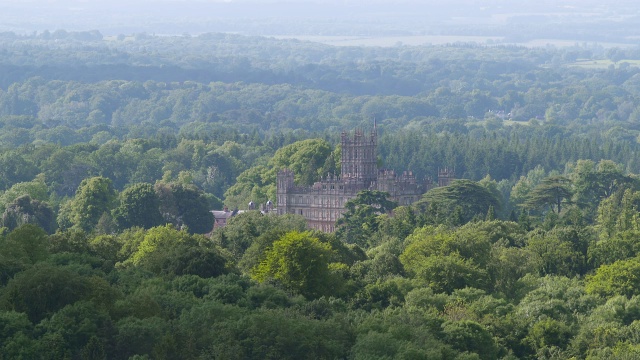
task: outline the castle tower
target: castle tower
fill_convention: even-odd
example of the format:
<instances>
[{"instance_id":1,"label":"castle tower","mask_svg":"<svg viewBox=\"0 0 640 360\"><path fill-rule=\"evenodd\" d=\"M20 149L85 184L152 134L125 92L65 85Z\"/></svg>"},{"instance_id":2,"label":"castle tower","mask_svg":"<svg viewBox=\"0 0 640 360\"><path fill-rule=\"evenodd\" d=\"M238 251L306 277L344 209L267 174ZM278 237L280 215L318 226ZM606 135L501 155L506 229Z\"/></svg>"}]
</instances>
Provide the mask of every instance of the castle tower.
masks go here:
<instances>
[{"instance_id":1,"label":"castle tower","mask_svg":"<svg viewBox=\"0 0 640 360\"><path fill-rule=\"evenodd\" d=\"M277 204L278 214L281 215L288 213L288 207L289 203L288 199L290 191L294 186L294 175L293 171L286 169L283 170L278 172L277 175L277 179L276 183L277 187L276 191L277 199Z\"/></svg>"},{"instance_id":2,"label":"castle tower","mask_svg":"<svg viewBox=\"0 0 640 360\"><path fill-rule=\"evenodd\" d=\"M455 181L455 169L451 169L447 167L443 168L445 169L439 169L438 176L438 186L441 187L445 186L449 186L454 179Z\"/></svg>"},{"instance_id":3,"label":"castle tower","mask_svg":"<svg viewBox=\"0 0 640 360\"><path fill-rule=\"evenodd\" d=\"M356 130L352 137L345 132L342 133L341 140L342 151L341 160L341 178L346 181L355 181L368 186L376 180L378 171L377 166L377 155L376 151L377 143L377 130L374 124L374 128L368 137L360 130Z\"/></svg>"}]
</instances>

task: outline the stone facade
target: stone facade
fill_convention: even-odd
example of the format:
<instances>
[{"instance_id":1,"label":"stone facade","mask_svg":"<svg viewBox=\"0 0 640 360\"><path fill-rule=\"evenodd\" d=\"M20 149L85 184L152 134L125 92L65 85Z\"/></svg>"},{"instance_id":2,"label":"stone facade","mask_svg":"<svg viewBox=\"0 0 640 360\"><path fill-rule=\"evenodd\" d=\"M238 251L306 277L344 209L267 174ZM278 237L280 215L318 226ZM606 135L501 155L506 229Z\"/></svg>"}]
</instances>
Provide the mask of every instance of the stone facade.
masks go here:
<instances>
[{"instance_id":1,"label":"stone facade","mask_svg":"<svg viewBox=\"0 0 640 360\"><path fill-rule=\"evenodd\" d=\"M344 205L349 200L353 198L362 190L376 190L388 192L393 200L402 205L408 205L419 199L422 194L435 185L430 181L419 183L411 171L406 171L401 174L396 174L393 170L377 169L377 132L375 126L369 135L357 129L353 135L343 132L341 138L342 151L340 176L328 175L311 186L297 186L294 182L294 172L285 169L277 174L277 214L298 214L306 217L309 228L330 232L335 231L335 222L345 211ZM439 177L438 186L446 186L454 178L453 170L446 169L438 174L444 178Z\"/></svg>"}]
</instances>

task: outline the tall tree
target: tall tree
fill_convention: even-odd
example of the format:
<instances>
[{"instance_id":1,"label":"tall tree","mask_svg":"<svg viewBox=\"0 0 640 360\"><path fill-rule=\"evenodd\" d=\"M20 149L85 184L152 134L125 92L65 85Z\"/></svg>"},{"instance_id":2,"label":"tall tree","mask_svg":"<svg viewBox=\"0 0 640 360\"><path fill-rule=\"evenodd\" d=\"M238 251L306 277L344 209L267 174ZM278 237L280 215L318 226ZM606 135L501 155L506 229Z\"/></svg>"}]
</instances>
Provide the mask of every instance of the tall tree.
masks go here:
<instances>
[{"instance_id":1,"label":"tall tree","mask_svg":"<svg viewBox=\"0 0 640 360\"><path fill-rule=\"evenodd\" d=\"M329 263L332 254L332 250L329 244L321 242L309 232L300 232L294 231L286 234L273 243L272 247L266 252L264 258L258 266L253 269L252 277L261 282L272 280L289 290L309 298L315 298L325 295L330 295L337 284L331 274Z\"/></svg>"},{"instance_id":2,"label":"tall tree","mask_svg":"<svg viewBox=\"0 0 640 360\"><path fill-rule=\"evenodd\" d=\"M147 270L159 275L172 276L191 274L203 277L213 277L229 272L228 260L222 254L218 248L201 235L194 235L174 229L172 224L148 230L136 250L130 257L130 262Z\"/></svg>"},{"instance_id":3,"label":"tall tree","mask_svg":"<svg viewBox=\"0 0 640 360\"><path fill-rule=\"evenodd\" d=\"M12 202L20 196L29 195L34 200L45 201L49 200L49 194L47 185L45 182L44 174L40 174L34 180L27 182L23 182L17 183L12 186L0 196L0 209L3 210Z\"/></svg>"},{"instance_id":4,"label":"tall tree","mask_svg":"<svg viewBox=\"0 0 640 360\"><path fill-rule=\"evenodd\" d=\"M152 185L148 183L139 183L131 186L124 190L119 196L119 206L114 209L114 219L120 229L126 229L135 226L141 227L147 229L162 224L163 219L159 209L160 203L157 195Z\"/></svg>"},{"instance_id":5,"label":"tall tree","mask_svg":"<svg viewBox=\"0 0 640 360\"><path fill-rule=\"evenodd\" d=\"M103 177L92 177L82 181L71 204L71 219L75 226L87 232L91 232L98 223L103 214L109 214L113 207L116 197L116 193L112 185L111 180Z\"/></svg>"},{"instance_id":6,"label":"tall tree","mask_svg":"<svg viewBox=\"0 0 640 360\"><path fill-rule=\"evenodd\" d=\"M468 222L475 216L480 216L485 217L490 207L499 212L501 209L501 204L496 192L491 190L477 182L469 180L456 180L450 186L438 187L428 191L415 205L424 212L430 209L437 209L438 212L446 214L453 214L456 210L460 212L461 222ZM443 218L442 214L433 214L434 217Z\"/></svg>"},{"instance_id":7,"label":"tall tree","mask_svg":"<svg viewBox=\"0 0 640 360\"><path fill-rule=\"evenodd\" d=\"M570 175L575 191L574 200L579 206L594 210L601 200L609 197L622 187L636 185L638 181L630 176L624 174L621 165L609 160L601 160L596 164L591 160L578 160L573 171Z\"/></svg>"},{"instance_id":8,"label":"tall tree","mask_svg":"<svg viewBox=\"0 0 640 360\"><path fill-rule=\"evenodd\" d=\"M155 190L160 201L160 211L166 222L171 223L178 227L187 226L189 232L202 234L210 232L213 227L213 216L209 208L209 203L206 197L202 191L194 185L178 183L164 183L160 182L155 184Z\"/></svg>"},{"instance_id":9,"label":"tall tree","mask_svg":"<svg viewBox=\"0 0 640 360\"><path fill-rule=\"evenodd\" d=\"M50 234L55 231L56 221L54 211L46 203L36 200L31 199L30 195L24 195L17 198L10 203L2 215L2 225L10 230L12 230L26 223L34 224L40 227Z\"/></svg>"},{"instance_id":10,"label":"tall tree","mask_svg":"<svg viewBox=\"0 0 640 360\"><path fill-rule=\"evenodd\" d=\"M295 174L295 181L302 185L310 185L317 181L318 177L327 174L320 174L319 171L323 169L325 163L332 152L330 144L326 141L321 139L309 139L307 140L299 141L278 150L270 161L270 165L271 170L269 178L275 179L275 174L279 170L285 168L292 170Z\"/></svg>"},{"instance_id":11,"label":"tall tree","mask_svg":"<svg viewBox=\"0 0 640 360\"><path fill-rule=\"evenodd\" d=\"M524 204L525 207L533 209L537 209L548 206L553 210L555 208L556 213L560 213L562 209L562 203L570 201L572 194L570 187L571 182L568 178L561 176L552 176L544 179L530 193L528 198Z\"/></svg>"},{"instance_id":12,"label":"tall tree","mask_svg":"<svg viewBox=\"0 0 640 360\"><path fill-rule=\"evenodd\" d=\"M397 205L397 203L389 199L389 194L385 192L374 190L365 190L358 193L356 197L346 202L345 207L346 211L336 222L337 227L336 232L337 237L349 243L354 243L362 246L367 245L370 240L373 233L377 232L379 225L378 215L390 213Z\"/></svg>"}]
</instances>

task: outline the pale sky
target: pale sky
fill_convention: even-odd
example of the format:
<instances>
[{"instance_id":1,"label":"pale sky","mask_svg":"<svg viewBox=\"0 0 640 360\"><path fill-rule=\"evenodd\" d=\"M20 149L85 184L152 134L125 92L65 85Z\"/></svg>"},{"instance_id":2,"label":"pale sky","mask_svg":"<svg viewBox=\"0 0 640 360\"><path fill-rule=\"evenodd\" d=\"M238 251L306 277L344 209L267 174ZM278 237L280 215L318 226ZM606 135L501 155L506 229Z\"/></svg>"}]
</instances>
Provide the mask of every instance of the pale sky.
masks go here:
<instances>
[{"instance_id":1,"label":"pale sky","mask_svg":"<svg viewBox=\"0 0 640 360\"><path fill-rule=\"evenodd\" d=\"M640 1L634 0L603 1L598 0L342 0L0 0L0 31L12 31L18 33L29 33L60 29L75 31L99 30L106 35L141 32L164 34L219 32L244 33L250 35L360 35L393 34L402 36L428 34L497 36L513 34L513 31L548 31L552 35L559 30L573 32L579 36L606 35L609 29L614 36L640 37L635 28L640 24Z\"/></svg>"}]
</instances>

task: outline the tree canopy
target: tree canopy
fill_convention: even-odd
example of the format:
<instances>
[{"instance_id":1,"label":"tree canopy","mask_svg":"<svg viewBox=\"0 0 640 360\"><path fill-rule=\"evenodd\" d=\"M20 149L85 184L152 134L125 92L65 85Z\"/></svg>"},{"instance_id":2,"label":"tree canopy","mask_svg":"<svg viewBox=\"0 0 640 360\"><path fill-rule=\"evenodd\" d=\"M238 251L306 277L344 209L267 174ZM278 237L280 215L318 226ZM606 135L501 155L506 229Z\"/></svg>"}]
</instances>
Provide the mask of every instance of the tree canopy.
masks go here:
<instances>
[{"instance_id":1,"label":"tree canopy","mask_svg":"<svg viewBox=\"0 0 640 360\"><path fill-rule=\"evenodd\" d=\"M145 34L106 36L92 32L55 31L30 34L0 32L0 358L112 359L627 359L638 358L639 299L637 282L640 226L639 150L640 54L637 48L611 49L585 43L561 47L483 46L459 43L444 46L336 47L309 42L218 34L191 36L156 36ZM310 232L302 215L277 216L254 210L232 215L225 227L213 229L211 210L246 210L249 202L275 201L276 171L291 168L299 185L307 185L328 174L340 174L340 131L368 128L376 118L379 168L414 171L417 183L433 187L416 205L398 207L389 194L368 190L348 201L336 233ZM455 167L457 181L441 187L434 186L440 169Z\"/></svg>"}]
</instances>

